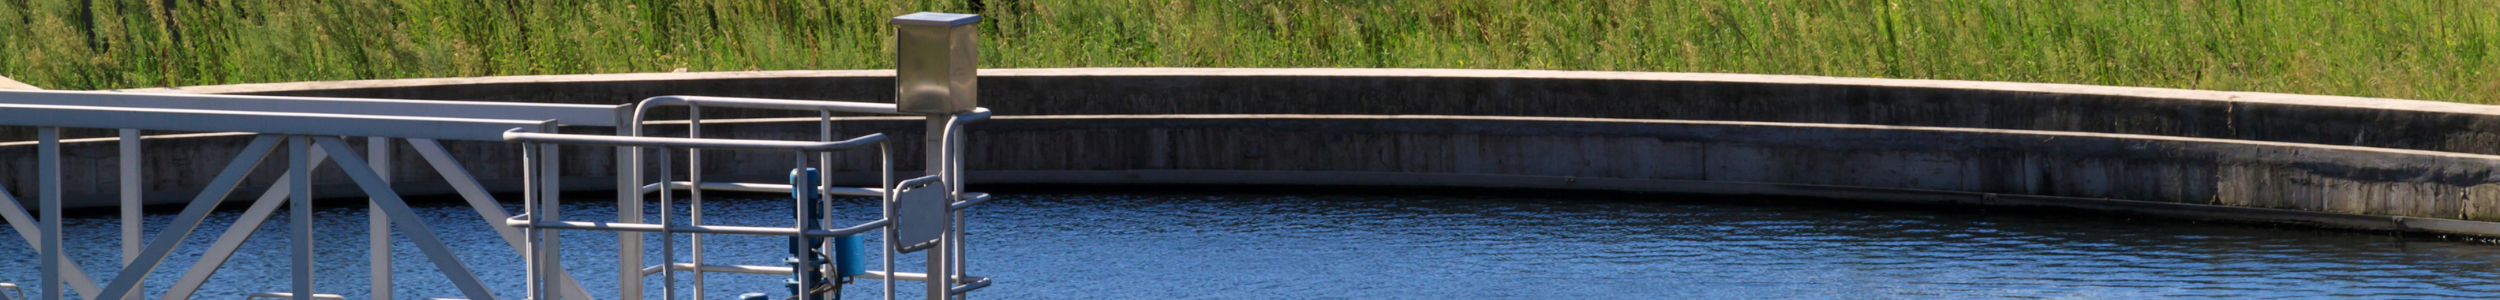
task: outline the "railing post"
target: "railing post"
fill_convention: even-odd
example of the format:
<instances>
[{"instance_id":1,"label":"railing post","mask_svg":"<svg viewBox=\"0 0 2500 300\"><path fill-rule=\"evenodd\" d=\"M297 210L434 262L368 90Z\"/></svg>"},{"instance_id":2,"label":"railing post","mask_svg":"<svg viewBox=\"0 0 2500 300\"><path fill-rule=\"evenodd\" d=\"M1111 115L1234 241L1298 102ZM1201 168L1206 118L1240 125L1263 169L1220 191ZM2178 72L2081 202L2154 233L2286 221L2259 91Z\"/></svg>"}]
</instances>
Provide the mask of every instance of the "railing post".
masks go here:
<instances>
[{"instance_id":1,"label":"railing post","mask_svg":"<svg viewBox=\"0 0 2500 300\"><path fill-rule=\"evenodd\" d=\"M42 236L39 248L41 263L41 282L44 286L43 299L56 300L64 300L65 294L63 290L64 280L61 260L63 259L62 198L60 179L60 139L57 127L41 127L37 129L38 141L38 196L42 212L40 217Z\"/></svg>"},{"instance_id":2,"label":"railing post","mask_svg":"<svg viewBox=\"0 0 2500 300\"><path fill-rule=\"evenodd\" d=\"M295 176L289 177L290 201L288 208L292 216L293 242L292 272L294 278L291 292L295 300L313 300L314 291L314 240L313 209L310 183L312 164L310 160L310 140L304 136L287 136L289 172Z\"/></svg>"},{"instance_id":3,"label":"railing post","mask_svg":"<svg viewBox=\"0 0 2500 300\"><path fill-rule=\"evenodd\" d=\"M674 234L669 229L674 223L674 192L668 183L673 181L671 149L664 147L656 147L656 159L659 163L657 167L659 186L658 194L661 202L659 215L661 228L661 242L662 262L659 268L663 278L662 299L676 300L676 286L675 267L676 255L674 243Z\"/></svg>"},{"instance_id":4,"label":"railing post","mask_svg":"<svg viewBox=\"0 0 2500 300\"><path fill-rule=\"evenodd\" d=\"M528 294L527 299L549 299L548 286L545 279L551 277L545 259L542 237L546 232L538 226L524 227L524 237L525 289ZM539 183L542 178L537 173L541 171L543 148L534 143L522 143L522 173L524 213L528 222L537 225L543 218L540 214L548 212L540 207Z\"/></svg>"},{"instance_id":5,"label":"railing post","mask_svg":"<svg viewBox=\"0 0 2500 300\"><path fill-rule=\"evenodd\" d=\"M136 259L141 249L142 228L142 209L140 165L140 131L136 129L119 129L119 176L121 203L121 234L122 264L125 268ZM141 299L137 294L130 294L124 300L136 300Z\"/></svg>"},{"instance_id":6,"label":"railing post","mask_svg":"<svg viewBox=\"0 0 2500 300\"><path fill-rule=\"evenodd\" d=\"M641 157L640 148L620 146L615 148L616 156L616 168L612 173L616 176L617 222L626 223L644 223L642 194L639 190L643 179L639 161ZM618 276L618 300L643 300L643 282L646 277L641 272L645 250L642 233L619 231L617 240ZM620 136L639 136L641 125L633 121L633 109L618 109L616 134Z\"/></svg>"},{"instance_id":7,"label":"railing post","mask_svg":"<svg viewBox=\"0 0 2500 300\"><path fill-rule=\"evenodd\" d=\"M688 194L688 212L687 224L692 225L703 225L705 192L700 187L703 183L703 164L702 149L686 147L686 171L689 183ZM704 253L704 235L700 233L688 233L689 263L694 267L689 269L691 293L693 299L707 299L705 295L707 288L705 271L700 267L706 264ZM688 138L702 138L701 105L689 103L687 107L688 111ZM671 271L672 266L662 268Z\"/></svg>"},{"instance_id":8,"label":"railing post","mask_svg":"<svg viewBox=\"0 0 2500 300\"><path fill-rule=\"evenodd\" d=\"M369 264L371 268L370 282L371 286L369 300L393 300L392 274L391 269L393 256L391 252L392 239L390 219L379 203L368 200L369 228ZM371 137L367 139L368 150L368 164L385 183L391 181L390 155L392 147L391 138L383 137Z\"/></svg>"},{"instance_id":9,"label":"railing post","mask_svg":"<svg viewBox=\"0 0 2500 300\"><path fill-rule=\"evenodd\" d=\"M539 207L545 216L532 216L533 220L561 221L561 169L559 145L551 144L540 144L537 157L538 184L537 191L541 193ZM545 273L549 279L544 287L550 290L546 299L563 298L559 292L570 288L571 281L559 280L568 277L562 263L562 252L560 235L542 231L539 237L542 254L541 258L545 259L543 265L548 268ZM548 132L553 132L553 128L548 128ZM575 300L593 300L591 299L571 299Z\"/></svg>"}]
</instances>

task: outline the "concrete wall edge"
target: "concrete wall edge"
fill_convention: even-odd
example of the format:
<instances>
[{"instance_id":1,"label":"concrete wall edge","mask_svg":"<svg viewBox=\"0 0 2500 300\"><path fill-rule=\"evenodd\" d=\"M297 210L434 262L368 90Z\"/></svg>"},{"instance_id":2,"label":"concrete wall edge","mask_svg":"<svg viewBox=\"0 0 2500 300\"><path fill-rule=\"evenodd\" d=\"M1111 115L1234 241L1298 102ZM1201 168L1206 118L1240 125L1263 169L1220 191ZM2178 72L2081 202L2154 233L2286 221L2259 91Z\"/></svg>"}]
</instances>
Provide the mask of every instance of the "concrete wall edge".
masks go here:
<instances>
[{"instance_id":1,"label":"concrete wall edge","mask_svg":"<svg viewBox=\"0 0 2500 300\"><path fill-rule=\"evenodd\" d=\"M2380 216L2280 209L2113 199L2022 195L1910 189L1748 182L1604 178L1557 176L1434 173L1315 171L1171 170L1100 170L1096 171L968 171L968 175L979 179L967 188L977 191L983 184L1075 184L1130 185L1183 184L1194 185L1254 185L1417 188L1448 187L1730 195L1786 196L1887 203L2048 208L2141 214L2188 219L2311 226L2330 228L2500 237L2500 222Z\"/></svg>"},{"instance_id":2,"label":"concrete wall edge","mask_svg":"<svg viewBox=\"0 0 2500 300\"><path fill-rule=\"evenodd\" d=\"M1457 69L1288 68L1039 68L1031 69L980 69L980 75L987 77L1190 76L1219 77L1371 77L1559 79L1709 82L1919 88L2121 96L2192 100L2259 103L2386 110L2500 115L2500 106L2436 101L2340 96L2045 83L1918 79L1907 79L1723 73ZM728 80L733 79L831 77L892 77L892 69L876 70L805 70L547 75L323 81L193 86L113 90L123 92L241 94L294 91L494 84L597 82Z\"/></svg>"}]
</instances>

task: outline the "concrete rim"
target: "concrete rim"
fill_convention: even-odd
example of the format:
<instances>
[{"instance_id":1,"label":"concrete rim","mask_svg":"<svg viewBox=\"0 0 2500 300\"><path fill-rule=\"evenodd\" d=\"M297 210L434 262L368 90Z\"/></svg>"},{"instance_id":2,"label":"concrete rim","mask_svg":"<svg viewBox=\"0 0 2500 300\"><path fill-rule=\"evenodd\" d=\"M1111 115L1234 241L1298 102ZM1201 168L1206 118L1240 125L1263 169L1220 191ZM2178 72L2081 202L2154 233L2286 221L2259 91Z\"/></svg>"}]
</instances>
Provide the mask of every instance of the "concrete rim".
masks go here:
<instances>
[{"instance_id":1,"label":"concrete rim","mask_svg":"<svg viewBox=\"0 0 2500 300\"><path fill-rule=\"evenodd\" d=\"M984 77L1107 77L1132 76L1181 77L1357 77L1492 78L1663 81L1816 85L1947 89L2138 97L2168 99L2258 103L2489 115L2500 116L2500 106L2436 101L2361 97L2066 84L1981 81L1716 73L1461 69L1244 68L1037 68L1029 69L980 69ZM787 71L754 71L540 75L328 81L217 85L113 90L144 93L201 93L224 94L343 89L494 84L633 81L679 81L760 78L849 77L893 77L893 70L791 70Z\"/></svg>"}]
</instances>

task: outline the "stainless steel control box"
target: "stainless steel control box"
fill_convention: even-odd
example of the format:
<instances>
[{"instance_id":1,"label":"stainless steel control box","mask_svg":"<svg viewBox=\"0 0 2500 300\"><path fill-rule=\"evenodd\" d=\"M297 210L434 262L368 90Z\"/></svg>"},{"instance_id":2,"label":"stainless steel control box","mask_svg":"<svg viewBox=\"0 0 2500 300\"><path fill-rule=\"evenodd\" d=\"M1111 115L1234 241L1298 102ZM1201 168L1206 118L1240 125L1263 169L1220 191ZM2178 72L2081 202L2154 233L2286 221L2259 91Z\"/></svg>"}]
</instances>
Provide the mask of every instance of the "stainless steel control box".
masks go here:
<instances>
[{"instance_id":1,"label":"stainless steel control box","mask_svg":"<svg viewBox=\"0 0 2500 300\"><path fill-rule=\"evenodd\" d=\"M977 24L981 19L979 15L924 12L894 17L889 23L897 27L896 44L896 92L898 109L904 112L930 114L946 114L973 109L978 106L977 99Z\"/></svg>"}]
</instances>

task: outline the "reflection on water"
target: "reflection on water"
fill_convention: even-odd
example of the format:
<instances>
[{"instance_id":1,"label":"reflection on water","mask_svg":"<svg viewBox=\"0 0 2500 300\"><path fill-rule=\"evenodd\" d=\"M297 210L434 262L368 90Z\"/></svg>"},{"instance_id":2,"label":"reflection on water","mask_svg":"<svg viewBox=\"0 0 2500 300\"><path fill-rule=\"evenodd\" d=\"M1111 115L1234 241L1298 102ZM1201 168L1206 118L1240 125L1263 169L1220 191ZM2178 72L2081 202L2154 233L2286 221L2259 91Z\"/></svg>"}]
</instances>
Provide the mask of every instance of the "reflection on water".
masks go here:
<instances>
[{"instance_id":1,"label":"reflection on water","mask_svg":"<svg viewBox=\"0 0 2500 300\"><path fill-rule=\"evenodd\" d=\"M1197 194L1107 195L1009 194L974 213L973 273L997 278L998 285L976 293L982 297L1011 299L1318 298L2053 298L2484 298L2500 296L2500 246L2363 233L2279 229L2116 217L2071 217L2026 213L1826 207L1818 203L1737 204L1687 201L1693 196L1645 196L1653 199L1547 199L1508 197ZM522 297L518 258L465 205L429 204L418 209L502 297ZM367 294L363 204L336 203L317 211L321 237L318 291L360 298ZM285 219L271 221L202 290L199 299L227 299L289 287ZM614 277L613 234L568 233L566 263L596 294L611 295ZM90 274L109 275L118 253L116 221L107 214L69 220L77 260ZM411 244L396 246L399 298L460 297ZM775 237L707 237L709 263L777 264L783 241ZM768 200L727 200L708 203L709 223L785 226L786 203ZM151 278L151 296L164 290L240 210L221 212ZM13 230L0 232L0 281L34 285L36 260ZM754 290L783 295L777 275L711 274L709 298L723 299ZM568 220L612 220L613 204L602 201L568 203ZM846 289L848 297L874 297L880 283L864 280ZM151 229L171 220L171 215L154 215ZM851 212L869 208L863 200L846 203ZM907 272L919 265L906 258Z\"/></svg>"}]
</instances>

